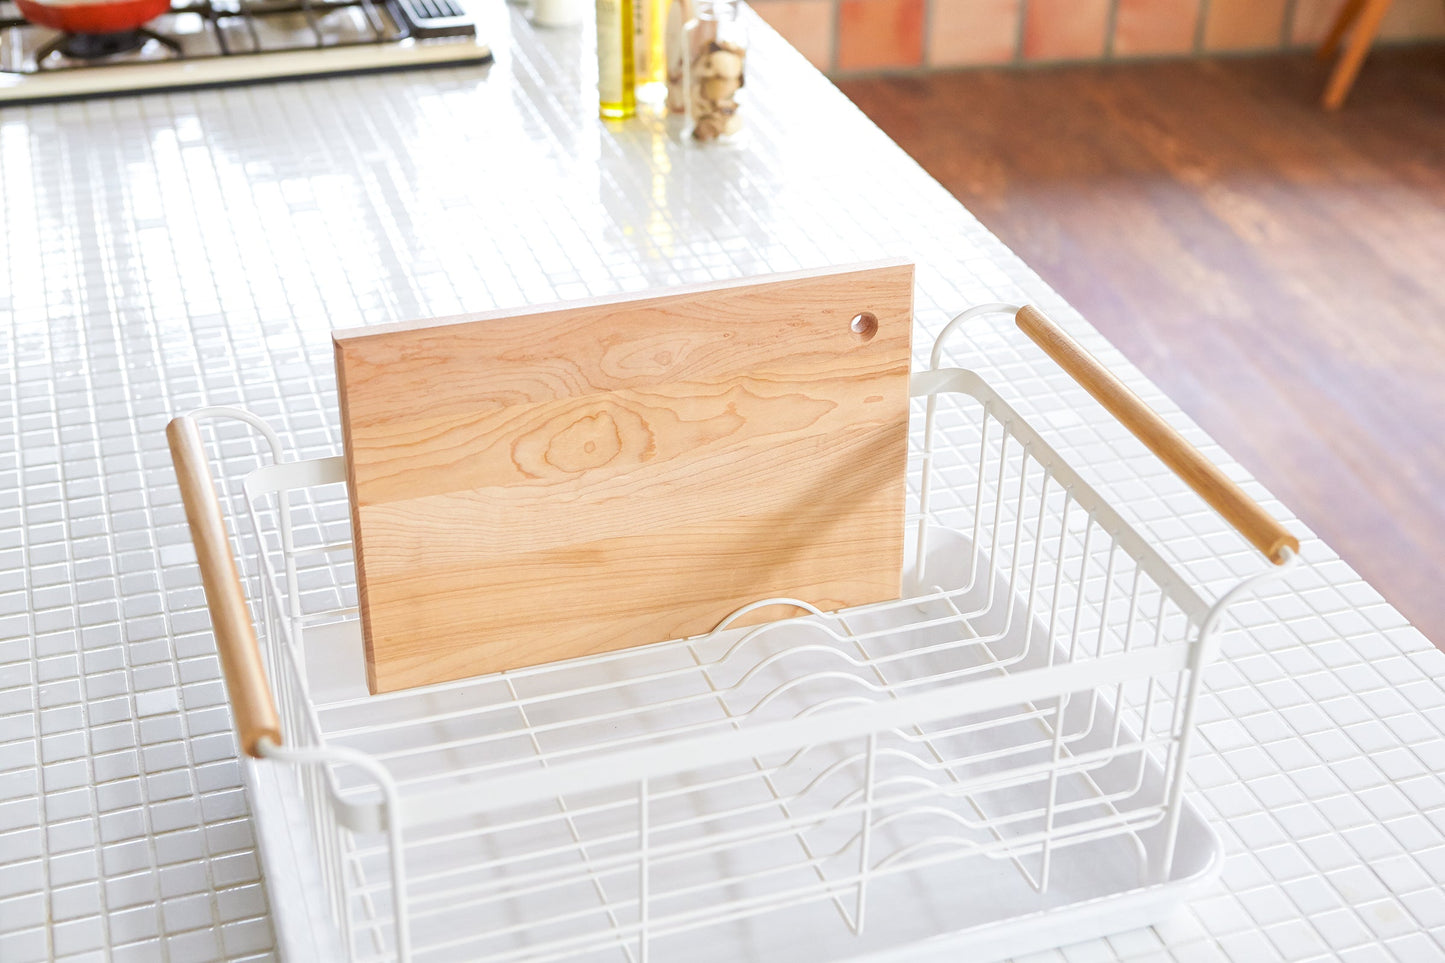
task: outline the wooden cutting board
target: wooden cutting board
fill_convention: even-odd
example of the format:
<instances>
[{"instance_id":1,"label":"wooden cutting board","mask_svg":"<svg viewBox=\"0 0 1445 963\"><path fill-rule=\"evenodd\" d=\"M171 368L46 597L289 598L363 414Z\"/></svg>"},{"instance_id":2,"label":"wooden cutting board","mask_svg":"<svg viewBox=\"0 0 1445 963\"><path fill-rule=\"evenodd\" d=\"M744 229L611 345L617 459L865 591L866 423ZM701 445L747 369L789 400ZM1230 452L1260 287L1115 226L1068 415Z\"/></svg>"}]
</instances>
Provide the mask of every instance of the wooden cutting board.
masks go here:
<instances>
[{"instance_id":1,"label":"wooden cutting board","mask_svg":"<svg viewBox=\"0 0 1445 963\"><path fill-rule=\"evenodd\" d=\"M677 289L655 294L339 332L335 342L369 686L378 693L705 632L742 604L776 595L806 600L825 610L899 597L903 546L913 267L892 263ZM772 607L755 622L797 613Z\"/></svg>"}]
</instances>

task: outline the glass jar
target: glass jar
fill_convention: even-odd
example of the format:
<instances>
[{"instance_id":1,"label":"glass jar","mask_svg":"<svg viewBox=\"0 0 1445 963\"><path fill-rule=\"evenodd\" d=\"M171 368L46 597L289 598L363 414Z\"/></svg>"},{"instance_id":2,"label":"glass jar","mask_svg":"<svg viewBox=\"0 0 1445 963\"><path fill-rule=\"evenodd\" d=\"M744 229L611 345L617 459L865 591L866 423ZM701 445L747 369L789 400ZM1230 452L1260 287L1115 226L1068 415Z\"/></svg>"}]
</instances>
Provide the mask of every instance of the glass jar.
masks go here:
<instances>
[{"instance_id":1,"label":"glass jar","mask_svg":"<svg viewBox=\"0 0 1445 963\"><path fill-rule=\"evenodd\" d=\"M675 110L680 100L686 116L683 138L697 142L735 141L743 129L743 114L745 70L748 48L746 25L740 18L740 0L679 0L682 39L680 54L681 90L668 100ZM677 71L669 69L670 80Z\"/></svg>"}]
</instances>

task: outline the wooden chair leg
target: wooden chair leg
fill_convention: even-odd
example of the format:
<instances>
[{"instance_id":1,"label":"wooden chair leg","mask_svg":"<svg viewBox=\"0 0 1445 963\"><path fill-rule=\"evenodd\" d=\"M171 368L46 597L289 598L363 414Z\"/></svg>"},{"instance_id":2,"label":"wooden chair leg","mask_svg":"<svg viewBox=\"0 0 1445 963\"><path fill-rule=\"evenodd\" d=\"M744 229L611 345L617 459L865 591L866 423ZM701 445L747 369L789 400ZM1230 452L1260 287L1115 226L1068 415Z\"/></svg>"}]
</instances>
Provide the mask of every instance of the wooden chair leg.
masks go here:
<instances>
[{"instance_id":1,"label":"wooden chair leg","mask_svg":"<svg viewBox=\"0 0 1445 963\"><path fill-rule=\"evenodd\" d=\"M1329 110L1336 110L1342 105L1379 30L1382 20L1392 5L1392 0L1364 0L1363 8L1354 23L1344 50L1331 76L1322 100L1323 106Z\"/></svg>"},{"instance_id":2,"label":"wooden chair leg","mask_svg":"<svg viewBox=\"0 0 1445 963\"><path fill-rule=\"evenodd\" d=\"M1346 0L1332 24L1325 38L1316 50L1317 59L1324 61L1333 57L1337 51L1343 38L1357 19L1365 4L1365 0Z\"/></svg>"}]
</instances>

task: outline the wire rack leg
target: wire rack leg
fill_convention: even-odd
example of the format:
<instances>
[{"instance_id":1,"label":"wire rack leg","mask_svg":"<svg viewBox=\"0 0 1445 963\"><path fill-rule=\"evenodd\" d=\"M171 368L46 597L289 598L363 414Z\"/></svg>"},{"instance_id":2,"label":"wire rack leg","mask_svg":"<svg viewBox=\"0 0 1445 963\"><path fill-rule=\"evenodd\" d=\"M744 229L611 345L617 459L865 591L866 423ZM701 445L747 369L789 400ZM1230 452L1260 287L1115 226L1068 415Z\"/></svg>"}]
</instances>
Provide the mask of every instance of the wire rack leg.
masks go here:
<instances>
[{"instance_id":1,"label":"wire rack leg","mask_svg":"<svg viewBox=\"0 0 1445 963\"><path fill-rule=\"evenodd\" d=\"M639 782L638 795L639 878L638 913L638 934L639 958L642 963L648 963L650 942L648 928L649 920L650 882L649 869L650 859L649 846L650 828L649 823L648 780L644 779Z\"/></svg>"}]
</instances>

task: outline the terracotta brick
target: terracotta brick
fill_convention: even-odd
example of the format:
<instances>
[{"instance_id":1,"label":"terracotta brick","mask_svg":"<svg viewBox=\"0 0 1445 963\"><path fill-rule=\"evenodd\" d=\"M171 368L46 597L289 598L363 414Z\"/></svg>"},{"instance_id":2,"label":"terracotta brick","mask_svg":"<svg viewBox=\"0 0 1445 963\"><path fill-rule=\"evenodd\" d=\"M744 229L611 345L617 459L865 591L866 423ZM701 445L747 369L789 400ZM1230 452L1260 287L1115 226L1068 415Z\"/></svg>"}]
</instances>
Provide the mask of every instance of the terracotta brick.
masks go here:
<instances>
[{"instance_id":1,"label":"terracotta brick","mask_svg":"<svg viewBox=\"0 0 1445 963\"><path fill-rule=\"evenodd\" d=\"M923 61L923 34L924 0L842 0L839 6L839 33L835 66L840 70L855 70L917 66Z\"/></svg>"},{"instance_id":2,"label":"terracotta brick","mask_svg":"<svg viewBox=\"0 0 1445 963\"><path fill-rule=\"evenodd\" d=\"M956 66L991 63L1006 63L1014 60L1017 54L1021 8L1021 0L933 0L928 40L928 63L933 66Z\"/></svg>"},{"instance_id":3,"label":"terracotta brick","mask_svg":"<svg viewBox=\"0 0 1445 963\"><path fill-rule=\"evenodd\" d=\"M1286 0L1211 0L1205 30L1205 48L1212 51L1225 50L1247 50L1277 48L1282 44L1286 11Z\"/></svg>"},{"instance_id":4,"label":"terracotta brick","mask_svg":"<svg viewBox=\"0 0 1445 963\"><path fill-rule=\"evenodd\" d=\"M1438 0L1395 0L1381 27L1380 38L1387 40L1437 39L1445 36L1445 4ZM1321 41L1343 4L1343 0L1297 0L1290 32L1290 44L1298 46L1313 46Z\"/></svg>"},{"instance_id":5,"label":"terracotta brick","mask_svg":"<svg viewBox=\"0 0 1445 963\"><path fill-rule=\"evenodd\" d=\"M1324 37L1345 0L1296 0L1289 35L1289 44L1297 46L1313 46L1318 44Z\"/></svg>"},{"instance_id":6,"label":"terracotta brick","mask_svg":"<svg viewBox=\"0 0 1445 963\"><path fill-rule=\"evenodd\" d=\"M1397 40L1431 39L1445 36L1445 3L1440 0L1395 0L1382 24L1380 34L1382 39Z\"/></svg>"},{"instance_id":7,"label":"terracotta brick","mask_svg":"<svg viewBox=\"0 0 1445 963\"><path fill-rule=\"evenodd\" d=\"M768 0L754 3L753 8L760 16L815 66L824 71L832 70L833 64L835 4L830 0Z\"/></svg>"},{"instance_id":8,"label":"terracotta brick","mask_svg":"<svg viewBox=\"0 0 1445 963\"><path fill-rule=\"evenodd\" d=\"M1146 56L1187 53L1192 52L1199 15L1199 0L1117 0L1113 54L1121 56Z\"/></svg>"},{"instance_id":9,"label":"terracotta brick","mask_svg":"<svg viewBox=\"0 0 1445 963\"><path fill-rule=\"evenodd\" d=\"M1102 57L1106 47L1110 0L1028 0L1023 55L1029 60L1072 60L1095 59Z\"/></svg>"}]
</instances>

